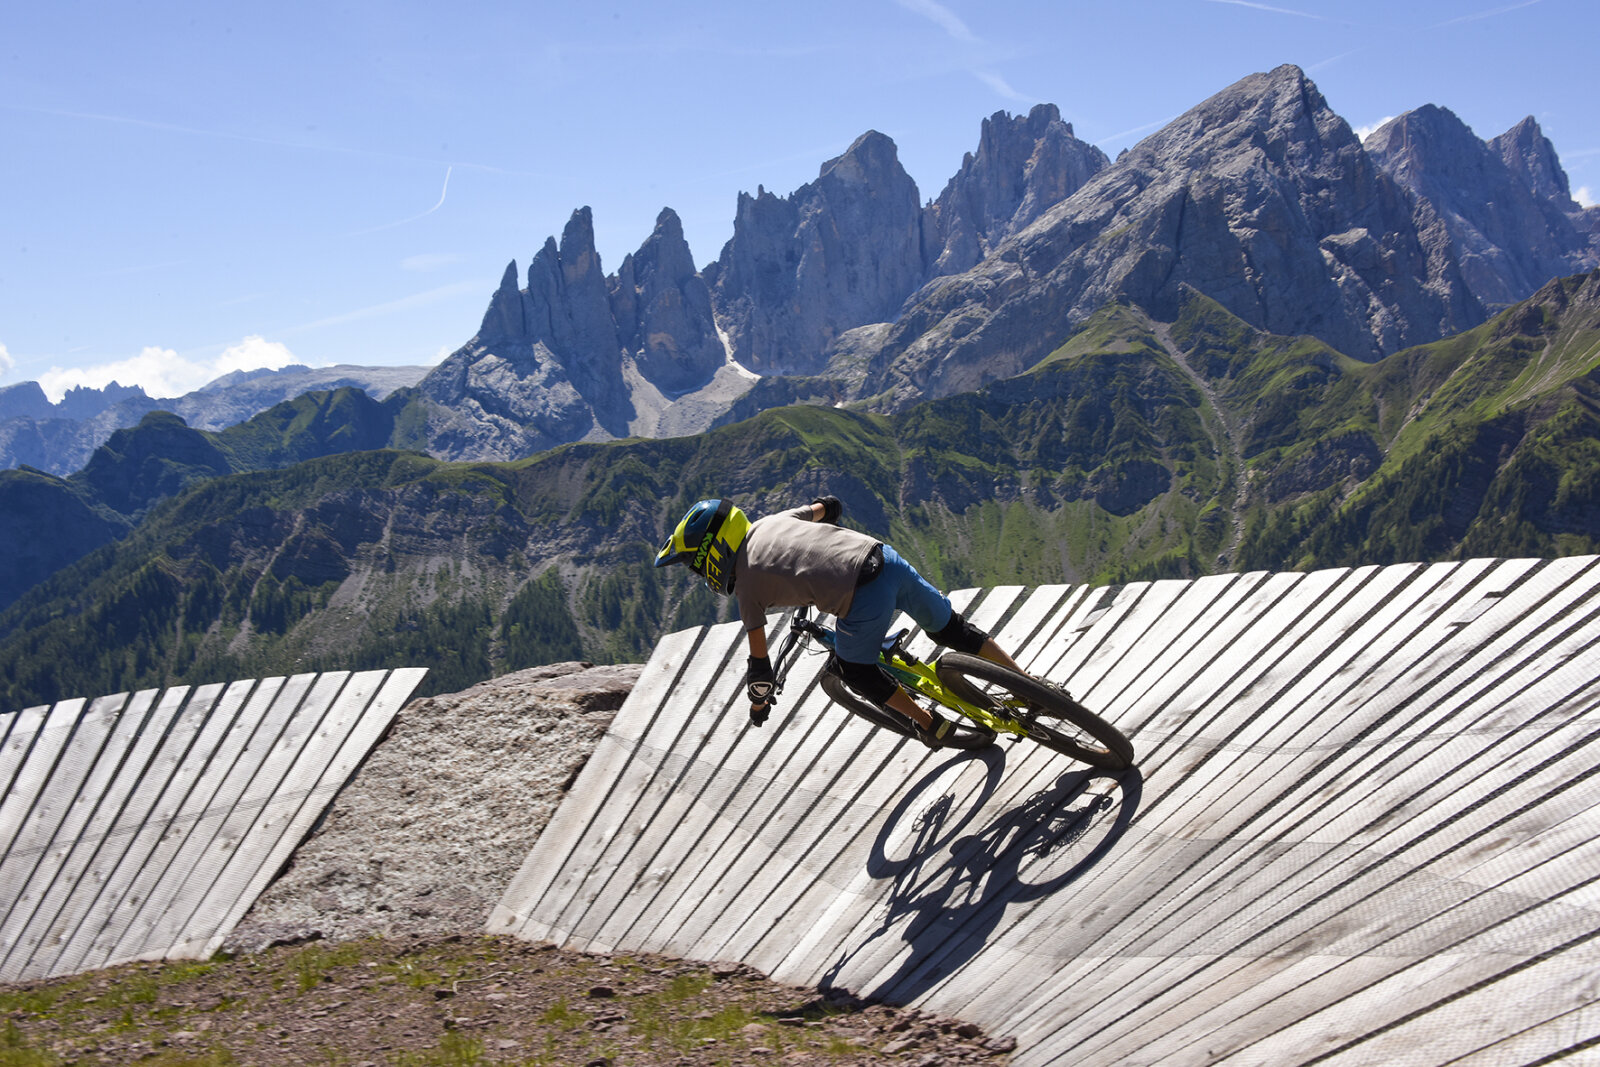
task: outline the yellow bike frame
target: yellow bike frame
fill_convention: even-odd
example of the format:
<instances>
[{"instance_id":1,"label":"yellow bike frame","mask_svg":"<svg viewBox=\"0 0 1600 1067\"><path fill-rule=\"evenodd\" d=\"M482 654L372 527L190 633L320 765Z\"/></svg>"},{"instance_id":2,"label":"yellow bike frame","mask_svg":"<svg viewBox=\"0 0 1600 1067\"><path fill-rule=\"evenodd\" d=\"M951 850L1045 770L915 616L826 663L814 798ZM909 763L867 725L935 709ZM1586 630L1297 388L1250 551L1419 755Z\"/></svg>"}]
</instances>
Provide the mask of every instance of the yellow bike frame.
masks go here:
<instances>
[{"instance_id":1,"label":"yellow bike frame","mask_svg":"<svg viewBox=\"0 0 1600 1067\"><path fill-rule=\"evenodd\" d=\"M937 662L931 664L899 654L880 653L879 663L905 688L966 717L996 732L1003 732L1022 737L1029 736L1026 728L1014 719L1000 716L986 709L965 700L950 690L937 676Z\"/></svg>"}]
</instances>

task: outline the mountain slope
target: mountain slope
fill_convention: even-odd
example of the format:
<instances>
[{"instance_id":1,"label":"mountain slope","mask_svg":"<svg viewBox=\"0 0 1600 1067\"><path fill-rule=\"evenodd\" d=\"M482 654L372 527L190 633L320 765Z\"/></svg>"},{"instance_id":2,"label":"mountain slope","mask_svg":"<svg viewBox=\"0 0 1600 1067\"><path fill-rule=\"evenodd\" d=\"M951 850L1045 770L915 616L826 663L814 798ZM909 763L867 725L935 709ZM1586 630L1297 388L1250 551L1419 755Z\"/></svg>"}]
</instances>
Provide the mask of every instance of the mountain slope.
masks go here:
<instances>
[{"instance_id":1,"label":"mountain slope","mask_svg":"<svg viewBox=\"0 0 1600 1067\"><path fill-rule=\"evenodd\" d=\"M1454 555L1562 555L1594 551L1600 540L1600 272L1551 282L1534 297L1472 332L1395 356L1363 374L1363 396L1372 412L1384 412L1393 430L1382 435L1384 462L1350 494L1317 494L1261 522L1243 563L1266 567L1392 562Z\"/></svg>"},{"instance_id":2,"label":"mountain slope","mask_svg":"<svg viewBox=\"0 0 1600 1067\"><path fill-rule=\"evenodd\" d=\"M404 394L382 405L361 389L346 387L332 392L308 393L276 405L249 420L217 433L193 428L175 414L159 411L145 415L136 427L116 430L92 455L82 470L66 479L29 468L0 471L0 610L52 573L126 533L157 503L200 481L229 474L284 467L323 455L385 447L395 437Z\"/></svg>"},{"instance_id":3,"label":"mountain slope","mask_svg":"<svg viewBox=\"0 0 1600 1067\"><path fill-rule=\"evenodd\" d=\"M896 544L942 587L1015 582L1112 582L1248 568L1600 550L1600 272L1559 281L1473 332L1366 364L1311 338L1263 334L1194 290L1180 292L1177 318L1165 324L1134 305L1111 303L1027 374L889 416L821 407L782 408L693 438L568 445L517 463L445 463L413 453L377 451L326 456L279 470L209 479L154 507L138 528L31 591L0 618L0 706L182 679L191 683L279 671L421 663L435 668L441 689L552 658L636 660L665 632L728 613L681 570L655 571L650 562L663 534L694 499L726 494L757 515L830 491L844 499L848 520Z\"/></svg>"},{"instance_id":4,"label":"mountain slope","mask_svg":"<svg viewBox=\"0 0 1600 1067\"><path fill-rule=\"evenodd\" d=\"M1098 307L1120 297L1149 308L1158 317L1173 318L1185 289L1202 291L1244 321L1280 334L1309 334L1360 358L1372 359L1416 341L1430 341L1482 321L1482 310L1448 257L1430 257L1418 238L1406 197L1366 154L1354 135L1297 68L1285 67L1243 80L1161 129L966 274L933 282L908 305L870 369L866 390L894 409L923 396L946 395L1027 368Z\"/></svg>"}]
</instances>

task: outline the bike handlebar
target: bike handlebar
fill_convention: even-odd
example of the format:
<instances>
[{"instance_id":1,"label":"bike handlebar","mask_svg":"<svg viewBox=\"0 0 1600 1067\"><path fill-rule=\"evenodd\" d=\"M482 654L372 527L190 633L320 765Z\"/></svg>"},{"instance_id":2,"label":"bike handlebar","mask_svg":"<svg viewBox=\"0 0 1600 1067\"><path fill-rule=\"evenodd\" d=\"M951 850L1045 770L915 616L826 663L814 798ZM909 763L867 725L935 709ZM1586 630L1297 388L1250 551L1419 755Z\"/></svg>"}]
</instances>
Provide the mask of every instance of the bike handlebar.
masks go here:
<instances>
[{"instance_id":1,"label":"bike handlebar","mask_svg":"<svg viewBox=\"0 0 1600 1067\"><path fill-rule=\"evenodd\" d=\"M791 617L789 630L784 639L774 660L777 683L777 692L781 692L788 665L786 661L802 634L822 639L828 634L827 629L809 619L809 608L799 607Z\"/></svg>"}]
</instances>

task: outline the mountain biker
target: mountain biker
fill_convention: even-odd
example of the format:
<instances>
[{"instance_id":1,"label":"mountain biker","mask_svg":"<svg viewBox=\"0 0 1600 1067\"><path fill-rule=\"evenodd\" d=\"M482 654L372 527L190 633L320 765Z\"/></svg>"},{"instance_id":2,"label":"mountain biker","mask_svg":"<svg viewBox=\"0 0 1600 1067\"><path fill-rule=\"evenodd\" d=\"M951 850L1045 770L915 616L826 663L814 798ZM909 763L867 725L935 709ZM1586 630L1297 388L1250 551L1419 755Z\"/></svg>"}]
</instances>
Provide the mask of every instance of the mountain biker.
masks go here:
<instances>
[{"instance_id":1,"label":"mountain biker","mask_svg":"<svg viewBox=\"0 0 1600 1067\"><path fill-rule=\"evenodd\" d=\"M853 690L914 720L929 744L946 736L953 723L915 703L878 664L879 649L897 610L904 610L939 644L1021 670L988 634L971 624L893 548L867 535L838 525L843 506L836 497L826 495L807 505L752 521L728 499L705 499L692 506L660 549L655 567L686 563L715 594L735 596L750 648L745 682L752 726L766 722L776 684L766 641L766 612L773 607L815 607L836 617L836 655L842 677Z\"/></svg>"}]
</instances>

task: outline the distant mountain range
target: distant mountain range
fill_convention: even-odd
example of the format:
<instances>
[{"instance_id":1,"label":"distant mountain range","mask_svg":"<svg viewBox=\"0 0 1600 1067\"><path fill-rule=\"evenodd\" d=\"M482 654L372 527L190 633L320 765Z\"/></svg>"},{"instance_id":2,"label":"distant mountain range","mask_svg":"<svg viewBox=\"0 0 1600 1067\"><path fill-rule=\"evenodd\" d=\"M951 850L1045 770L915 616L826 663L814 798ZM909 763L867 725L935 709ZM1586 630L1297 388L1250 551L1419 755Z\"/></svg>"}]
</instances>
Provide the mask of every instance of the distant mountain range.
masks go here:
<instances>
[{"instance_id":1,"label":"distant mountain range","mask_svg":"<svg viewBox=\"0 0 1600 1067\"><path fill-rule=\"evenodd\" d=\"M80 470L116 430L134 426L146 415L155 411L173 412L198 429L220 430L243 421L279 403L312 391L356 387L381 400L420 381L430 368L341 365L319 368L294 365L279 369L231 372L180 398L149 398L140 387L112 384L101 389L76 387L68 391L60 402L52 403L36 381L0 388L0 468L27 466L62 476Z\"/></svg>"},{"instance_id":2,"label":"distant mountain range","mask_svg":"<svg viewBox=\"0 0 1600 1067\"><path fill-rule=\"evenodd\" d=\"M168 411L148 413L135 428L116 429L82 469L64 479L30 467L0 471L0 609L53 572L133 529L156 504L196 483L229 474L278 469L321 456L385 447L396 430L393 397L387 405L372 399L363 389L347 386L332 392L305 393L220 432L195 429Z\"/></svg>"},{"instance_id":3,"label":"distant mountain range","mask_svg":"<svg viewBox=\"0 0 1600 1067\"><path fill-rule=\"evenodd\" d=\"M0 463L64 475L80 469L96 446L152 410L171 410L201 429L221 429L305 391L354 385L381 399L409 385L406 445L445 459L516 459L570 441L692 434L771 407L806 400L892 411L1022 372L1063 340L1099 306L1121 298L1170 317L1183 290L1196 289L1260 330L1313 336L1364 361L1468 329L1552 279L1600 266L1600 210L1576 204L1554 148L1531 117L1485 142L1448 110L1430 105L1398 117L1361 142L1296 66L1243 78L1111 161L1044 104L1022 117L999 112L982 123L978 143L937 197L924 203L889 138L871 130L790 195L739 194L733 234L716 260L697 270L676 214L664 208L651 235L608 276L600 265L589 208L576 210L559 238L548 238L523 275L511 261L474 337L434 369L337 367L228 377L182 399L152 400L138 390L76 391L52 408L33 382L0 391Z\"/></svg>"},{"instance_id":4,"label":"distant mountain range","mask_svg":"<svg viewBox=\"0 0 1600 1067\"><path fill-rule=\"evenodd\" d=\"M1533 297L1469 332L1366 363L1313 338L1262 333L1195 289L1180 290L1170 320L1120 300L1103 305L1071 338L1023 374L886 415L813 405L782 408L692 437L569 445L512 463L443 462L412 451L339 451L393 433L403 410L351 390L305 397L220 434L188 429L167 415L122 432L73 483L34 474L27 489L85 507L149 507L133 530L25 592L0 618L0 707L133 687L307 670L425 663L441 691L552 658L638 660L668 630L724 617L727 610L680 570L654 570L654 548L692 500L726 494L757 515L828 491L843 498L849 522L893 541L941 585L1129 581L1247 569L1288 569L1492 556L1549 556L1600 551L1600 271L1550 282ZM258 472L212 476L223 464Z\"/></svg>"},{"instance_id":5,"label":"distant mountain range","mask_svg":"<svg viewBox=\"0 0 1600 1067\"><path fill-rule=\"evenodd\" d=\"M1600 210L1575 204L1554 150L1531 118L1487 142L1436 106L1407 113L1360 142L1296 67L1240 80L1113 161L1079 140L1051 106L985 120L978 146L936 199L923 203L886 137L869 132L790 196L741 195L733 235L716 261L696 270L676 215L663 210L652 235L609 276L601 270L587 208L535 255L525 276L509 265L474 338L434 369L363 380L358 367L299 396L287 377L233 381L180 417L143 410L72 469L0 470L0 694L10 701L295 669L435 663L431 684L454 687L546 656L633 659L663 632L728 610L648 560L670 524L695 498L731 494L756 513L829 491L845 498L852 521L905 547L940 584L1128 580L1204 573L1600 549ZM84 427L156 402L121 391L71 395L51 412ZM0 391L0 415L41 428L40 393Z\"/></svg>"},{"instance_id":6,"label":"distant mountain range","mask_svg":"<svg viewBox=\"0 0 1600 1067\"><path fill-rule=\"evenodd\" d=\"M1554 149L1531 118L1485 143L1447 110L1429 106L1399 117L1361 142L1298 68L1286 66L1240 80L1110 162L1045 104L1020 119L1000 112L984 122L978 146L936 199L923 205L889 138L869 131L792 195L740 195L732 237L715 261L697 273L675 214L664 210L651 237L610 276L602 273L586 208L536 254L524 281L511 263L476 336L424 379L417 404L429 452L443 459L510 459L569 441L700 431L724 418L808 397L890 411L1020 373L1061 342L1100 306L1122 298L1170 317L1186 289L1199 290L1257 329L1312 336L1365 361L1469 329L1550 280L1600 264L1600 210L1574 203ZM738 368L768 377L754 385Z\"/></svg>"}]
</instances>

